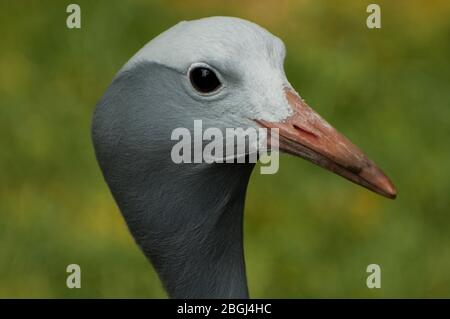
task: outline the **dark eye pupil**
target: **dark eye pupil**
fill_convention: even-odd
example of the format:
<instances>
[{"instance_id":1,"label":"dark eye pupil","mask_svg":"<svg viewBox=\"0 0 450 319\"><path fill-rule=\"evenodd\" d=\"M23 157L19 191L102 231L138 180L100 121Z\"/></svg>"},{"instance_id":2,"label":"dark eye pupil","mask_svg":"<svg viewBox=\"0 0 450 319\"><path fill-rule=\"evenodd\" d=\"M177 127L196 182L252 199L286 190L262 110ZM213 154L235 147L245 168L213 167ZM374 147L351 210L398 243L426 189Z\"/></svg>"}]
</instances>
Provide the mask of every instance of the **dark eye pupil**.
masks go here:
<instances>
[{"instance_id":1,"label":"dark eye pupil","mask_svg":"<svg viewBox=\"0 0 450 319\"><path fill-rule=\"evenodd\" d=\"M190 80L194 88L198 91L202 93L209 93L217 89L221 84L214 71L205 67L198 67L191 70L190 75Z\"/></svg>"}]
</instances>

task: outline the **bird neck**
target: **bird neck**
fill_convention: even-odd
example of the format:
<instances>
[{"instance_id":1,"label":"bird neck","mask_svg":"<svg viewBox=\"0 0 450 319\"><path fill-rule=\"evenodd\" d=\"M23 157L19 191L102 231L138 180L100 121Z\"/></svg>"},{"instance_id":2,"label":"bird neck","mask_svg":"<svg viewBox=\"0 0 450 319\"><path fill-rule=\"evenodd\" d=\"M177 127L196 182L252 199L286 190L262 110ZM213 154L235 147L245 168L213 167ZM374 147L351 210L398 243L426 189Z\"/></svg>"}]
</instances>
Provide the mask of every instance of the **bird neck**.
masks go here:
<instances>
[{"instance_id":1,"label":"bird neck","mask_svg":"<svg viewBox=\"0 0 450 319\"><path fill-rule=\"evenodd\" d=\"M173 170L173 176L170 168L163 170L164 182L155 185L155 180L159 180L157 171L142 189L128 190L133 193L123 194L129 200L121 206L121 196L115 196L136 241L153 264L169 296L173 298L248 298L248 293L243 246L243 212L247 185L253 166L252 164L199 164L194 166ZM129 201L130 196L135 199L133 206Z\"/></svg>"}]
</instances>

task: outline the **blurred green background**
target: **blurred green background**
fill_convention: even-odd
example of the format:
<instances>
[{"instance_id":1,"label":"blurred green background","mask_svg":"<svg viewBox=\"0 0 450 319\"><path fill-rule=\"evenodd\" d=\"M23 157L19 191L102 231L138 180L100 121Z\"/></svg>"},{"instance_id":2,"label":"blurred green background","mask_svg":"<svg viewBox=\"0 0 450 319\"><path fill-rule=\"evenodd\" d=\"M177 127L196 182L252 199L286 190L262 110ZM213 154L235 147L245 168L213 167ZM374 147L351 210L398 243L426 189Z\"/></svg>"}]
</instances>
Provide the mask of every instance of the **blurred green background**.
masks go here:
<instances>
[{"instance_id":1,"label":"blurred green background","mask_svg":"<svg viewBox=\"0 0 450 319\"><path fill-rule=\"evenodd\" d=\"M382 29L369 30L366 26L366 6L373 1L127 1L76 1L82 9L82 29L70 30L65 26L67 1L2 1L0 5L0 169L0 297L166 297L157 276L130 236L97 166L90 138L90 122L94 106L119 68L150 39L179 21L215 15L233 15L256 22L284 40L288 51L285 66L290 82L314 108L358 145L390 175L399 190L398 200L390 201L299 159L282 155L279 174L273 175L253 174L249 187L245 216L245 245L250 294L254 297L450 297L450 1L375 1L381 6ZM66 265L76 263L82 267L82 289L66 288ZM366 288L366 266L372 263L380 264L382 271L382 289Z\"/></svg>"}]
</instances>

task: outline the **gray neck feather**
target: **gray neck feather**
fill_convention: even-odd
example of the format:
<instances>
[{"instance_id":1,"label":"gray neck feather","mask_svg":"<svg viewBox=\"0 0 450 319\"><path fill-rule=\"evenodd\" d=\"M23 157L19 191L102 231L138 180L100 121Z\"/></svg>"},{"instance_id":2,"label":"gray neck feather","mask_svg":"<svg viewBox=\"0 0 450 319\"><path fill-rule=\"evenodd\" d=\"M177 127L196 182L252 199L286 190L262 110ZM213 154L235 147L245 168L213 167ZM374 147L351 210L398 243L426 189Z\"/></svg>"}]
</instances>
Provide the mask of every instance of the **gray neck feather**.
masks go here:
<instances>
[{"instance_id":1,"label":"gray neck feather","mask_svg":"<svg viewBox=\"0 0 450 319\"><path fill-rule=\"evenodd\" d=\"M166 170L163 177L160 172L155 172L146 178L139 176L130 177L136 181L142 178L142 183L136 183L134 187L122 187L111 182L110 186L130 229L137 243L153 264L171 298L247 298L248 294L243 249L243 211L247 184L253 166L241 164L198 164L200 174L180 177L180 172L172 171L179 176L166 174L171 170Z\"/></svg>"}]
</instances>

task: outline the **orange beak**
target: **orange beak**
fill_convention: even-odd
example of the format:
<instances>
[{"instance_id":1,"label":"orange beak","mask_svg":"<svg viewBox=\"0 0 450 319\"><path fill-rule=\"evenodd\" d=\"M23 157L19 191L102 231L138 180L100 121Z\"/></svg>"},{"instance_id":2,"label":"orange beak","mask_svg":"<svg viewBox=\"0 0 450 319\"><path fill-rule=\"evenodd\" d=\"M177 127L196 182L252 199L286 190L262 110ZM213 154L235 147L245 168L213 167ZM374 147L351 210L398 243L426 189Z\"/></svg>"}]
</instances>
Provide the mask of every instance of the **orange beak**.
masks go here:
<instances>
[{"instance_id":1,"label":"orange beak","mask_svg":"<svg viewBox=\"0 0 450 319\"><path fill-rule=\"evenodd\" d=\"M379 194L392 199L396 198L396 190L394 186L387 176L357 147L330 125L305 103L295 91L290 88L285 88L285 94L293 113L290 117L281 122L269 122L262 120L257 121L260 125L269 129L274 128L279 129L279 150L304 158L349 180Z\"/></svg>"}]
</instances>

